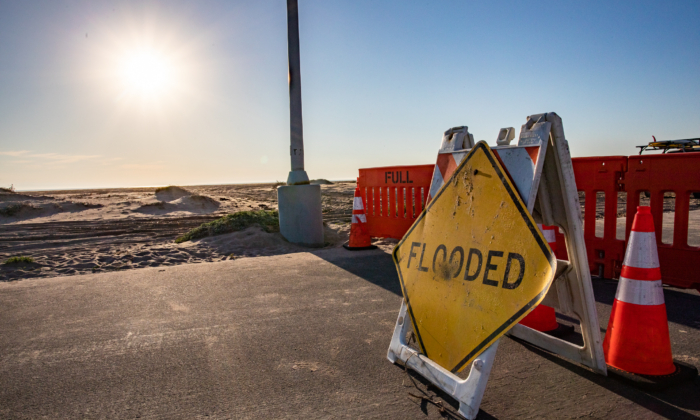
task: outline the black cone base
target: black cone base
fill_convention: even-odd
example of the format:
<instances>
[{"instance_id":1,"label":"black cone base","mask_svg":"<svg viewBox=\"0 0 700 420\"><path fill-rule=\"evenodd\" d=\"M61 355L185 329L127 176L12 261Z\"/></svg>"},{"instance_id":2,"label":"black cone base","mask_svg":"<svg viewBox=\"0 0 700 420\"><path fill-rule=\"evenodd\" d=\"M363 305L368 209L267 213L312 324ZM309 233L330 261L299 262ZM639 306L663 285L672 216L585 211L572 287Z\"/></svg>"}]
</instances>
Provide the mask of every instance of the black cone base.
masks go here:
<instances>
[{"instance_id":1,"label":"black cone base","mask_svg":"<svg viewBox=\"0 0 700 420\"><path fill-rule=\"evenodd\" d=\"M668 375L657 376L637 374L624 371L608 365L607 366L609 376L613 377L638 388L649 391L659 391L676 385L680 383L693 380L698 375L698 371L695 366L682 362L674 360L674 364L676 367L676 371Z\"/></svg>"},{"instance_id":2,"label":"black cone base","mask_svg":"<svg viewBox=\"0 0 700 420\"><path fill-rule=\"evenodd\" d=\"M343 243L343 247L348 250L353 251L368 250L377 249L377 246L373 245L371 245L363 247L350 247L349 242L344 244Z\"/></svg>"}]
</instances>

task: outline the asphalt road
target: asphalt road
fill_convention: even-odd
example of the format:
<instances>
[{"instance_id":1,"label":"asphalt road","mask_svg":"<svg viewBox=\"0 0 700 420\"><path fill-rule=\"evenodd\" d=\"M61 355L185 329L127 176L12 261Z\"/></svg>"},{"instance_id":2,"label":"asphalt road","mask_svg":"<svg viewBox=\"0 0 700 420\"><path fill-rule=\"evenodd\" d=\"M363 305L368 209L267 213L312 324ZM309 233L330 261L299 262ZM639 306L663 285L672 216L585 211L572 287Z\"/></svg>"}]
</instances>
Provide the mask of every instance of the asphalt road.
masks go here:
<instances>
[{"instance_id":1,"label":"asphalt road","mask_svg":"<svg viewBox=\"0 0 700 420\"><path fill-rule=\"evenodd\" d=\"M396 273L389 255L379 251L353 252L335 249L315 252L99 274L25 280L0 284L0 418L351 418L414 419L451 417L456 403L385 358L401 299ZM503 338L478 417L485 419L542 418L655 418L696 419L700 414L700 379L660 394L640 391L512 339ZM665 290L674 356L700 367L700 296L697 291ZM605 329L617 282L594 279L601 328ZM410 396L424 392L443 402L445 410Z\"/></svg>"}]
</instances>

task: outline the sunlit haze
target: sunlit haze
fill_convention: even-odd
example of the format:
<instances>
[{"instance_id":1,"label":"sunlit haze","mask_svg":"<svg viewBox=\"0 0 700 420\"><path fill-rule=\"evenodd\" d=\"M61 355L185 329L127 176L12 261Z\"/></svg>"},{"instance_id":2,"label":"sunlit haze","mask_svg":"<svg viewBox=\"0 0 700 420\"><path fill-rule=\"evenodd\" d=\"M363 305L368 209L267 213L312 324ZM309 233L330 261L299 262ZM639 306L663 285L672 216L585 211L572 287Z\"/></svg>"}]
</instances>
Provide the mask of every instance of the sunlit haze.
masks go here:
<instances>
[{"instance_id":1,"label":"sunlit haze","mask_svg":"<svg viewBox=\"0 0 700 420\"><path fill-rule=\"evenodd\" d=\"M125 57L120 69L122 74L125 92L128 95L134 95L139 96L145 99L150 98L155 99L167 93L172 88L175 81L174 66L156 52L146 50L144 51L136 51Z\"/></svg>"},{"instance_id":2,"label":"sunlit haze","mask_svg":"<svg viewBox=\"0 0 700 420\"><path fill-rule=\"evenodd\" d=\"M697 28L700 6L698 1L650 2L547 2L543 3L446 1L435 2L299 0L302 85L306 167L311 178L353 179L362 167L433 163L443 130L466 124L476 139L494 144L500 127L520 127L528 114L555 111L562 117L573 156L636 154L635 146L656 139L700 137L700 32ZM244 1L66 1L0 2L0 186L23 190L42 189L243 183L285 180L289 169L289 104L287 80L286 5L284 0Z\"/></svg>"}]
</instances>

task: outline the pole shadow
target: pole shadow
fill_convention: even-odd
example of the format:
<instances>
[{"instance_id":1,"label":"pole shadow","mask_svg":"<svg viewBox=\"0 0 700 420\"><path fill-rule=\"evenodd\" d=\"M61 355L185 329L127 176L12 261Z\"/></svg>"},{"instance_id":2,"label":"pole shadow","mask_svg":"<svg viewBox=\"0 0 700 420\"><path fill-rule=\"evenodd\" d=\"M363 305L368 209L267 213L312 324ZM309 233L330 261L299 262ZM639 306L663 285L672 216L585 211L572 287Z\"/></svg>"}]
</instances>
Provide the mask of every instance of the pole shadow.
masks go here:
<instances>
[{"instance_id":1,"label":"pole shadow","mask_svg":"<svg viewBox=\"0 0 700 420\"><path fill-rule=\"evenodd\" d=\"M363 251L354 251L338 250L334 252L314 252L316 256L334 265L384 289L398 296L403 296L395 265L391 255L384 252L375 250Z\"/></svg>"}]
</instances>

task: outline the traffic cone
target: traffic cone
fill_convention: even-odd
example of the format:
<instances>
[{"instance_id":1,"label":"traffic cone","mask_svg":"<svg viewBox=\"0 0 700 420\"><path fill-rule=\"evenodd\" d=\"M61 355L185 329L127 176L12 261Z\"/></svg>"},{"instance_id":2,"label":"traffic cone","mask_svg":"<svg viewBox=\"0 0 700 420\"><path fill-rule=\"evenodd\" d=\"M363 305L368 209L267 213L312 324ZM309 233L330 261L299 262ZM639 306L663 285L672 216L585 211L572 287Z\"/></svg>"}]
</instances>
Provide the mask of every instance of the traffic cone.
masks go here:
<instances>
[{"instance_id":1,"label":"traffic cone","mask_svg":"<svg viewBox=\"0 0 700 420\"><path fill-rule=\"evenodd\" d=\"M343 245L347 250L363 250L376 249L376 246L371 244L371 238L368 232L367 226L367 221L362 198L359 187L356 187L354 195L351 229L349 242Z\"/></svg>"},{"instance_id":2,"label":"traffic cone","mask_svg":"<svg viewBox=\"0 0 700 420\"><path fill-rule=\"evenodd\" d=\"M697 375L697 369L692 373L673 360L657 248L654 225L650 207L639 205L633 223L603 346L606 361L609 371L646 388L661 389L673 384L677 380L691 378Z\"/></svg>"},{"instance_id":3,"label":"traffic cone","mask_svg":"<svg viewBox=\"0 0 700 420\"><path fill-rule=\"evenodd\" d=\"M639 206L633 223L604 343L604 350L606 361L610 366L633 373L648 375L667 375L675 371L672 356L654 227L650 207Z\"/></svg>"},{"instance_id":4,"label":"traffic cone","mask_svg":"<svg viewBox=\"0 0 700 420\"><path fill-rule=\"evenodd\" d=\"M573 331L573 326L564 325L557 323L555 311L552 307L540 304L524 318L520 322L520 324L544 333L556 336L560 336ZM555 252L557 246L555 234L555 227L538 224L539 227L553 252Z\"/></svg>"}]
</instances>

